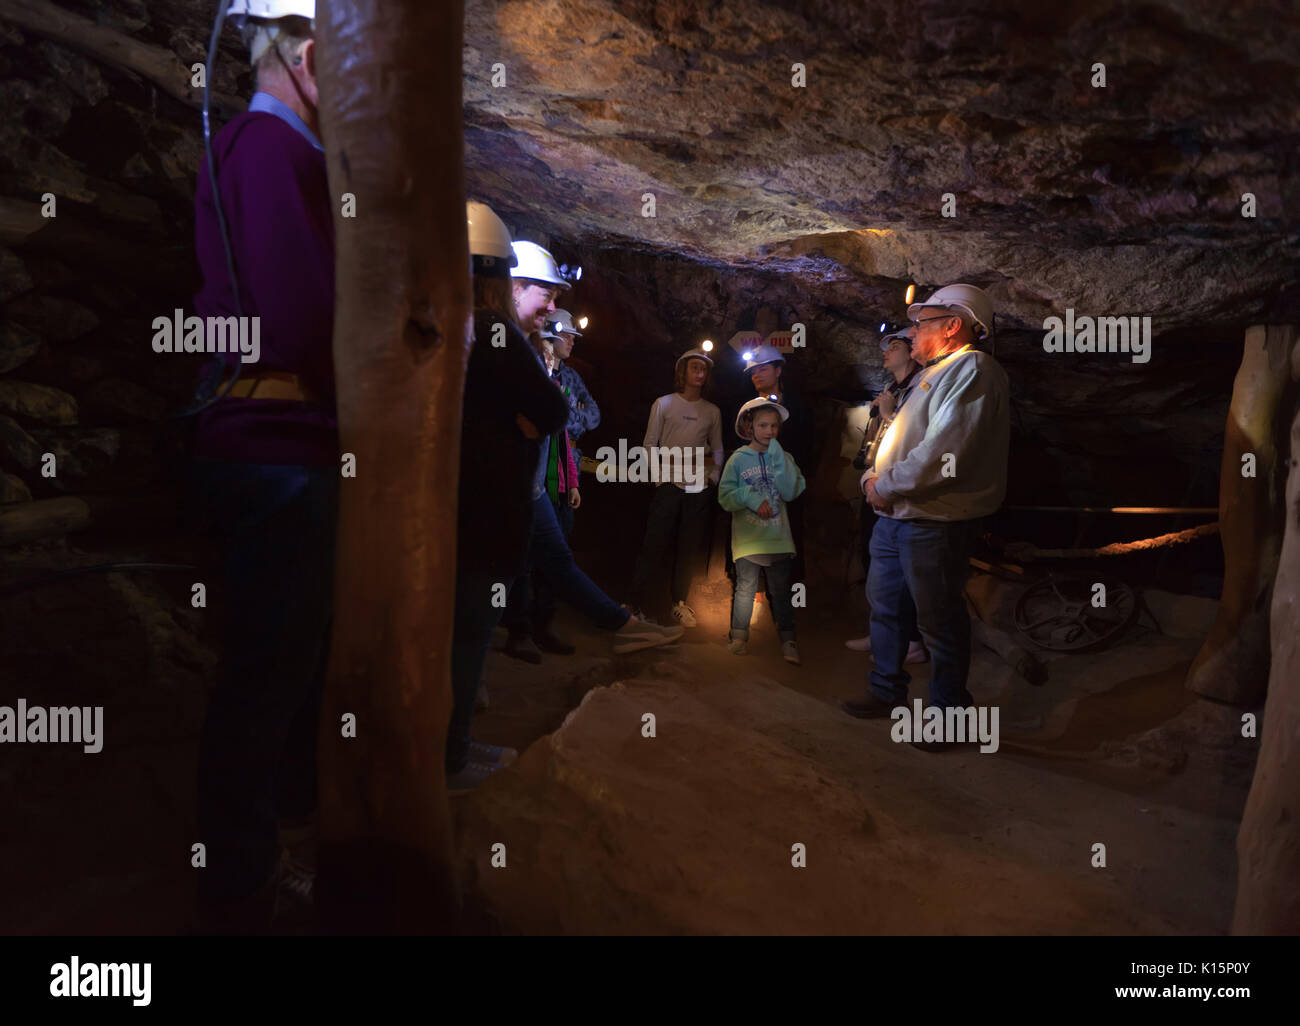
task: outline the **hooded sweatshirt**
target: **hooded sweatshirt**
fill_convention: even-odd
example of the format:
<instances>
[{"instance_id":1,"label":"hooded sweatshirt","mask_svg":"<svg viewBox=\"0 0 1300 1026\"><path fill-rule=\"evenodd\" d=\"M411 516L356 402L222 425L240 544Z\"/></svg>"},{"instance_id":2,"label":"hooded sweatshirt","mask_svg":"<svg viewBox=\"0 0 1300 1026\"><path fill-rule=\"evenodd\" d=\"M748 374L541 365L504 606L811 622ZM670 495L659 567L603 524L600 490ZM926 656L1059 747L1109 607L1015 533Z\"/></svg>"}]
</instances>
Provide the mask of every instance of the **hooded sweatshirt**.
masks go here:
<instances>
[{"instance_id":1,"label":"hooded sweatshirt","mask_svg":"<svg viewBox=\"0 0 1300 1026\"><path fill-rule=\"evenodd\" d=\"M773 438L764 454L747 444L736 450L728 460L722 473L718 496L720 505L732 514L732 552L735 559L764 554L793 554L795 550L786 503L798 497L805 490L806 482L795 460ZM757 512L765 500L775 514L769 518L760 517Z\"/></svg>"}]
</instances>

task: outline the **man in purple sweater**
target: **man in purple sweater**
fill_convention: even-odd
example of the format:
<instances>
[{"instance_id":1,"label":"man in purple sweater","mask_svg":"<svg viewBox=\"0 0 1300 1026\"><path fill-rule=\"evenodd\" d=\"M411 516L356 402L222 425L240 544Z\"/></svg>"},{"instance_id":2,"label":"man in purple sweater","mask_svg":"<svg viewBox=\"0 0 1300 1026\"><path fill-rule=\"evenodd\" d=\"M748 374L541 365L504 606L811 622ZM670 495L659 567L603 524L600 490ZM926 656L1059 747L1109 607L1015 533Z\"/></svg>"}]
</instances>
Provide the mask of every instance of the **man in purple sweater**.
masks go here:
<instances>
[{"instance_id":1,"label":"man in purple sweater","mask_svg":"<svg viewBox=\"0 0 1300 1026\"><path fill-rule=\"evenodd\" d=\"M234 387L198 414L193 450L196 510L221 538L224 552L220 591L226 616L221 668L203 728L199 758L198 839L206 846L206 866L199 871L199 929L212 932L257 932L267 929L279 894L309 898L313 874L307 860L315 805L315 738L329 632L340 468L332 356L334 235L324 153L318 135L314 0L286 0L262 8L290 17L244 19L243 32L257 73L257 90L246 112L235 117L213 140L213 153L238 290L232 286L206 165L200 168L196 193L196 249L204 283L193 301L197 315L260 317L260 360L243 366ZM236 372L239 354L227 354L223 389Z\"/></svg>"}]
</instances>

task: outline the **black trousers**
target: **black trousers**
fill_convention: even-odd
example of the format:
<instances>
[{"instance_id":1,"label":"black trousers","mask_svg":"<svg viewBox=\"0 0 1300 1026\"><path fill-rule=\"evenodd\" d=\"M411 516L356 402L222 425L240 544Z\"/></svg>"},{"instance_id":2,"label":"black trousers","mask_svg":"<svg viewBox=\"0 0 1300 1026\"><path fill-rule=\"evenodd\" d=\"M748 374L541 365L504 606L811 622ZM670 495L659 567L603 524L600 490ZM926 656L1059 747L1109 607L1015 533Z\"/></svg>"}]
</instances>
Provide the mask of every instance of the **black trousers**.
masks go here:
<instances>
[{"instance_id":1,"label":"black trousers","mask_svg":"<svg viewBox=\"0 0 1300 1026\"><path fill-rule=\"evenodd\" d=\"M665 571L669 574L672 603L685 602L695 575L698 570L716 496L716 488L709 486L694 494L668 482L657 486L651 501L642 548L637 561L633 585L633 601L640 609L653 600L658 600Z\"/></svg>"}]
</instances>

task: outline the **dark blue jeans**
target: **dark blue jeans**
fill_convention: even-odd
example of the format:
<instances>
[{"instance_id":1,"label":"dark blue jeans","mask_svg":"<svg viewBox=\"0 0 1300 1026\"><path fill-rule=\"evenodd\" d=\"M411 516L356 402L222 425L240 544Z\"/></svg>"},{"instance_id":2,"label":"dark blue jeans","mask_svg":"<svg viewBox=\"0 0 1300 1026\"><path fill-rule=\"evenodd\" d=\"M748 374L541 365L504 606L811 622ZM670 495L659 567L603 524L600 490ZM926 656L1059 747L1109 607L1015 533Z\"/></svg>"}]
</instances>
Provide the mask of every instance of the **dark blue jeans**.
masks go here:
<instances>
[{"instance_id":1,"label":"dark blue jeans","mask_svg":"<svg viewBox=\"0 0 1300 1026\"><path fill-rule=\"evenodd\" d=\"M518 578L510 592L508 605L501 622L513 633L540 633L548 631L556 610L556 595L546 578L539 573L525 574ZM556 519L566 543L572 534L574 522L574 511L568 504L567 497L562 493L558 500L552 503Z\"/></svg>"},{"instance_id":2,"label":"dark blue jeans","mask_svg":"<svg viewBox=\"0 0 1300 1026\"><path fill-rule=\"evenodd\" d=\"M942 708L974 705L966 686L970 660L970 621L962 591L969 572L969 550L976 522L903 521L880 516L871 537L868 595L872 608L870 629L875 667L869 674L869 690L879 699L894 704L907 702L910 676L902 667L913 629L918 629L931 654L930 704Z\"/></svg>"},{"instance_id":3,"label":"dark blue jeans","mask_svg":"<svg viewBox=\"0 0 1300 1026\"><path fill-rule=\"evenodd\" d=\"M461 570L457 577L454 634L451 655L451 670L453 693L453 709L447 736L445 766L448 774L463 770L468 758L475 701L491 638L504 610L493 603L494 585L504 584L508 593L511 581L491 573Z\"/></svg>"},{"instance_id":4,"label":"dark blue jeans","mask_svg":"<svg viewBox=\"0 0 1300 1026\"><path fill-rule=\"evenodd\" d=\"M331 620L339 477L338 468L206 462L194 466L194 516L220 536L225 551L220 586L226 622L221 664L201 733L198 773L198 837L207 847L207 867L199 874L199 891L211 900L235 899L255 892L273 872L277 851L277 820L310 815L316 803L316 739Z\"/></svg>"},{"instance_id":5,"label":"dark blue jeans","mask_svg":"<svg viewBox=\"0 0 1300 1026\"><path fill-rule=\"evenodd\" d=\"M533 519L529 545L528 567L536 577L541 577L554 595L587 616L595 626L605 629L619 629L629 618L628 612L602 591L576 564L549 496L544 492L533 503ZM517 582L509 600L513 607L520 590L520 586ZM512 610L511 624L515 623Z\"/></svg>"},{"instance_id":6,"label":"dark blue jeans","mask_svg":"<svg viewBox=\"0 0 1300 1026\"><path fill-rule=\"evenodd\" d=\"M764 568L744 557L734 561L737 577L733 595L730 638L748 641L750 622L760 574L766 575L767 593L772 614L782 642L795 640L791 588L794 560L789 555Z\"/></svg>"}]
</instances>

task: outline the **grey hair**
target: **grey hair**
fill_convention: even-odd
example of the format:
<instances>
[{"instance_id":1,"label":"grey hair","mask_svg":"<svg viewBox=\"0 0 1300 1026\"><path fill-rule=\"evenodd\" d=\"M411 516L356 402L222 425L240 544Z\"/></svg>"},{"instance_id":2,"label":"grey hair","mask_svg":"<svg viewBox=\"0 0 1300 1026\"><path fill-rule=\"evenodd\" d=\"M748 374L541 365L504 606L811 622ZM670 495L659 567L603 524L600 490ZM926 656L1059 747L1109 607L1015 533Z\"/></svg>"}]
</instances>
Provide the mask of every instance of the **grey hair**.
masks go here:
<instances>
[{"instance_id":1,"label":"grey hair","mask_svg":"<svg viewBox=\"0 0 1300 1026\"><path fill-rule=\"evenodd\" d=\"M241 37L250 50L250 63L259 73L270 70L279 63L275 55L276 50L287 64L292 62L290 56L306 42L315 38L311 20L298 16L288 16L277 20L248 19L241 28Z\"/></svg>"}]
</instances>

